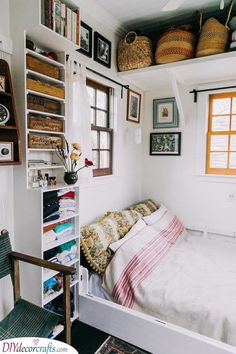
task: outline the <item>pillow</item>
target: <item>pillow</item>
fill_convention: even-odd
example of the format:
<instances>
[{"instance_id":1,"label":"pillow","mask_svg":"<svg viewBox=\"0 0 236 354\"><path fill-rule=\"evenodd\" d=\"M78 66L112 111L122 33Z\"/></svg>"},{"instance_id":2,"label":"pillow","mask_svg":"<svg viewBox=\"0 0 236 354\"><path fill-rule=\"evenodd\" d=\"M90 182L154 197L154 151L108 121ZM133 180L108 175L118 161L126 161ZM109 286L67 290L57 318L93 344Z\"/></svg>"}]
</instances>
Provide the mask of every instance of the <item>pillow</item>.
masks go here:
<instances>
[{"instance_id":1,"label":"pillow","mask_svg":"<svg viewBox=\"0 0 236 354\"><path fill-rule=\"evenodd\" d=\"M124 237L129 231L134 224L141 218L142 218L142 214L134 210L124 210L122 211L108 212L103 216L102 221L109 220L110 220L117 224L117 230L119 234L120 238Z\"/></svg>"},{"instance_id":2,"label":"pillow","mask_svg":"<svg viewBox=\"0 0 236 354\"><path fill-rule=\"evenodd\" d=\"M80 238L81 248L87 261L96 272L100 274L103 274L108 264L112 257L111 251L108 248L111 243L118 240L126 234L131 228L142 216L142 215L137 212L133 210L126 210L119 212L110 212L105 215L100 222L95 223L87 225L81 228L81 240Z\"/></svg>"},{"instance_id":3,"label":"pillow","mask_svg":"<svg viewBox=\"0 0 236 354\"><path fill-rule=\"evenodd\" d=\"M129 239L134 236L140 231L146 227L146 223L141 219L140 218L137 222L125 236L119 240L110 244L109 247L113 252L116 252L118 248L122 246L122 244L126 242Z\"/></svg>"},{"instance_id":4,"label":"pillow","mask_svg":"<svg viewBox=\"0 0 236 354\"><path fill-rule=\"evenodd\" d=\"M163 205L161 205L160 208L148 216L146 216L142 218L147 225L151 225L161 220L161 219L165 214L167 212L167 208Z\"/></svg>"},{"instance_id":5,"label":"pillow","mask_svg":"<svg viewBox=\"0 0 236 354\"><path fill-rule=\"evenodd\" d=\"M137 204L131 206L129 209L134 210L142 214L142 216L146 216L149 215L158 209L158 206L150 199L147 200L142 202L141 202Z\"/></svg>"}]
</instances>

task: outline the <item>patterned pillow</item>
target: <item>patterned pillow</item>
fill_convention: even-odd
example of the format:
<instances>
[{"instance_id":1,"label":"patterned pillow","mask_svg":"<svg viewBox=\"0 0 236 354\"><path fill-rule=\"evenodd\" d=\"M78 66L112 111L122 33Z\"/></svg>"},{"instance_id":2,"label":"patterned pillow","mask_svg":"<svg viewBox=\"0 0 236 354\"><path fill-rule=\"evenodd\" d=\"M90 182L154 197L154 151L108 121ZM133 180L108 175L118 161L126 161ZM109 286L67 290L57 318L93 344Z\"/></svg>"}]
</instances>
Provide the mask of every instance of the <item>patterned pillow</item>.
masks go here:
<instances>
[{"instance_id":1,"label":"patterned pillow","mask_svg":"<svg viewBox=\"0 0 236 354\"><path fill-rule=\"evenodd\" d=\"M151 199L147 199L149 200L146 200L137 204L131 206L129 209L134 210L138 212L143 216L145 216L149 215L154 212L158 209L158 207Z\"/></svg>"},{"instance_id":2,"label":"patterned pillow","mask_svg":"<svg viewBox=\"0 0 236 354\"><path fill-rule=\"evenodd\" d=\"M95 223L87 225L81 228L81 237L80 241L82 249L87 261L96 272L100 274L103 274L106 268L112 257L111 251L108 248L110 244L124 236L130 229L142 216L141 214L133 210L128 210L120 212L110 212L105 215L100 222Z\"/></svg>"}]
</instances>

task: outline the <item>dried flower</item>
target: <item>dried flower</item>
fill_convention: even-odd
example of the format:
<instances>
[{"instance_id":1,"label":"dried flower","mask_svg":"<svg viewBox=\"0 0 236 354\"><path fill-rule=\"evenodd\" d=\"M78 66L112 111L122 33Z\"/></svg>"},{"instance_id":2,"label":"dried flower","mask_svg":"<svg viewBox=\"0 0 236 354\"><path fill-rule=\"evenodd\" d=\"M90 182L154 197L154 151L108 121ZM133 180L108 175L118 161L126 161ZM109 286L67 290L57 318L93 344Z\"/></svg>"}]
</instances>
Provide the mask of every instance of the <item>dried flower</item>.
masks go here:
<instances>
[{"instance_id":1,"label":"dried flower","mask_svg":"<svg viewBox=\"0 0 236 354\"><path fill-rule=\"evenodd\" d=\"M73 143L72 145L73 149L74 149L80 152L81 150L81 148L79 144L77 143Z\"/></svg>"},{"instance_id":2,"label":"dried flower","mask_svg":"<svg viewBox=\"0 0 236 354\"><path fill-rule=\"evenodd\" d=\"M89 160L86 158L85 159L85 164L87 167L92 166L94 166L93 161Z\"/></svg>"},{"instance_id":3,"label":"dried flower","mask_svg":"<svg viewBox=\"0 0 236 354\"><path fill-rule=\"evenodd\" d=\"M80 158L80 157L77 153L73 152L70 154L70 159L74 161L78 161Z\"/></svg>"}]
</instances>

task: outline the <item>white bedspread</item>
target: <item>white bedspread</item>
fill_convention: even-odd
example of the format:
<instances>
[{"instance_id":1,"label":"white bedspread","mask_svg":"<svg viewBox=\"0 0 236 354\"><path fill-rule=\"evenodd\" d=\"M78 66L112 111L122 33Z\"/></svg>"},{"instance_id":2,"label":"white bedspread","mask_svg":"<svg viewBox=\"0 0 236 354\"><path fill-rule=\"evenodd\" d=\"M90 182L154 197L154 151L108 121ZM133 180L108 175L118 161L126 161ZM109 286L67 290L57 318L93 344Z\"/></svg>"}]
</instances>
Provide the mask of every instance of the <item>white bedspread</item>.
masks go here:
<instances>
[{"instance_id":1,"label":"white bedspread","mask_svg":"<svg viewBox=\"0 0 236 354\"><path fill-rule=\"evenodd\" d=\"M236 244L224 241L205 239L188 235L181 227L179 223L169 219L162 226L148 226L122 245L117 251L106 270L103 281L103 285L119 304L144 312L160 319L231 344L236 346Z\"/></svg>"}]
</instances>

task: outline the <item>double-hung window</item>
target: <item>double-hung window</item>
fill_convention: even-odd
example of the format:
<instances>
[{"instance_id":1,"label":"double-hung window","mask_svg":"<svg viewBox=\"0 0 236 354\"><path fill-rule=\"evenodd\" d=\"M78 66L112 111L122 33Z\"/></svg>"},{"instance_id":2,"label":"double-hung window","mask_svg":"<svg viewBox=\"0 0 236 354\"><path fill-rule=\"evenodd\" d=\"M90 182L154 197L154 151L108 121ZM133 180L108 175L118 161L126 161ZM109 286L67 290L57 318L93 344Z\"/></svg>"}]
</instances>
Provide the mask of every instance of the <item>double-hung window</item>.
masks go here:
<instances>
[{"instance_id":1,"label":"double-hung window","mask_svg":"<svg viewBox=\"0 0 236 354\"><path fill-rule=\"evenodd\" d=\"M223 93L210 95L209 102L209 117L207 139L206 173L209 174L236 175L236 92L232 92L228 93Z\"/></svg>"},{"instance_id":2,"label":"double-hung window","mask_svg":"<svg viewBox=\"0 0 236 354\"><path fill-rule=\"evenodd\" d=\"M93 156L93 160L95 167L93 171L94 177L100 176L111 175L112 173L112 165L113 129L111 128L110 109L110 88L94 81L87 79L86 83L90 101L91 121L92 147Z\"/></svg>"}]
</instances>

